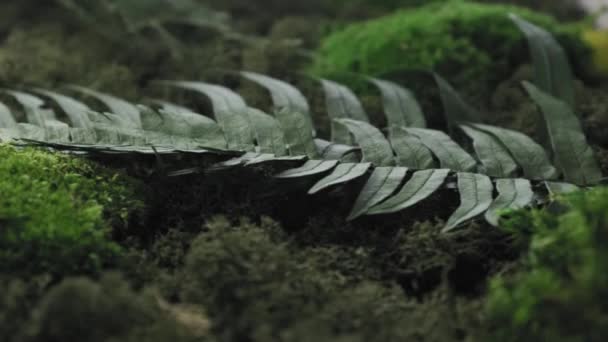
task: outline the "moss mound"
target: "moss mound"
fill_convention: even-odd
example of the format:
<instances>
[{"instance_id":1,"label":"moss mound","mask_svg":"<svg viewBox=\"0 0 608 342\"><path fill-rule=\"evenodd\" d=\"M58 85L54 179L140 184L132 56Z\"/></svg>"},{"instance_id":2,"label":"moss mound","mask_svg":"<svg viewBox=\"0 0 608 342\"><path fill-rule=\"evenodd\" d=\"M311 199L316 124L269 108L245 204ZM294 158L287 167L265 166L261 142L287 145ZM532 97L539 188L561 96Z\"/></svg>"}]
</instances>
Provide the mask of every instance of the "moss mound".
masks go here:
<instances>
[{"instance_id":1,"label":"moss mound","mask_svg":"<svg viewBox=\"0 0 608 342\"><path fill-rule=\"evenodd\" d=\"M119 14L108 18L95 16L104 14L93 11L85 14L61 6L59 1L49 1L42 5L33 0L28 0L15 4L0 4L0 12L6 13L11 18L0 24L0 87L13 88L20 86L36 86L53 89L70 84L76 84L102 90L132 101L142 98L142 91L151 80L179 78L203 79L213 68L239 69L244 43L237 39L230 39L213 30L194 27L175 25L167 29L175 41L153 30L143 30L134 32L114 22L120 19ZM102 1L90 1L88 5L99 7ZM149 19L153 21L158 19L158 13L152 13ZM84 19L90 14L94 24ZM129 3L137 6L137 1Z\"/></svg>"},{"instance_id":2,"label":"moss mound","mask_svg":"<svg viewBox=\"0 0 608 342\"><path fill-rule=\"evenodd\" d=\"M110 43L89 31L68 35L68 29L55 24L45 24L29 29L16 29L11 31L6 40L0 49L0 82L8 87L20 84L34 85L55 86L68 83L78 83L103 88L131 98L137 86L135 76L129 67L115 58L109 58L112 47L106 48L102 44Z\"/></svg>"},{"instance_id":3,"label":"moss mound","mask_svg":"<svg viewBox=\"0 0 608 342\"><path fill-rule=\"evenodd\" d=\"M311 68L313 74L349 80L348 74L353 72L373 76L400 78L400 83L414 87L418 95L428 92L429 84L413 78L409 74L413 71L436 71L453 81L459 88L469 89L472 94L486 94L487 90L513 73L515 68L529 59L525 38L507 16L514 13L553 32L570 53L577 55L577 59L584 57L586 48L580 39L577 27L560 24L550 16L519 7L507 5L483 4L459 0L452 0L401 11L385 17L349 26L326 37L318 50L318 57Z\"/></svg>"},{"instance_id":4,"label":"moss mound","mask_svg":"<svg viewBox=\"0 0 608 342\"><path fill-rule=\"evenodd\" d=\"M514 232L529 249L525 262L525 268L522 272L494 280L491 286L488 303L491 329L494 341L601 341L608 333L608 277L605 272L608 267L608 188L599 188L586 193L580 192L567 197L548 209L518 213L505 227Z\"/></svg>"},{"instance_id":5,"label":"moss mound","mask_svg":"<svg viewBox=\"0 0 608 342\"><path fill-rule=\"evenodd\" d=\"M208 341L205 335L196 331L194 326L188 326L175 315L174 307L162 302L152 290L138 292L131 289L129 283L117 274L105 274L97 281L86 278L67 278L43 294L32 286L18 281L6 283L0 279L0 287L3 291L0 297L0 318L6 318L8 324L0 326L0 336L3 341L15 342L38 341L113 341L117 342L136 341ZM31 296L38 296L39 300L32 302ZM204 325L204 321L200 319L199 324Z\"/></svg>"},{"instance_id":6,"label":"moss mound","mask_svg":"<svg viewBox=\"0 0 608 342\"><path fill-rule=\"evenodd\" d=\"M410 297L400 283L398 274L383 273L383 263L400 264L403 276L409 267L407 259L417 259L414 255L404 255L405 243L396 243L396 247L375 248L322 243L307 245L299 238L286 233L275 221L264 218L257 225L244 220L236 225L223 218L216 218L208 222L195 237L184 236L188 246L173 243L179 239L174 232L158 239L161 246L140 252L157 262L171 255L169 268L159 272L165 274L149 282L163 291L137 291L130 289L131 284L115 274L103 275L98 279L84 278L68 278L58 284L51 283L49 277L37 277L24 281L0 275L0 318L11 324L0 326L0 338L9 341L72 341L78 338L94 341L191 341L400 341L407 340L440 341L458 341L462 336L471 334L472 328L479 320L480 301L467 299L442 288L419 298ZM161 299L161 293L166 297L181 304L171 304ZM421 259L433 259L432 255L425 254Z\"/></svg>"},{"instance_id":7,"label":"moss mound","mask_svg":"<svg viewBox=\"0 0 608 342\"><path fill-rule=\"evenodd\" d=\"M2 145L0 149L0 212L0 271L8 273L33 274L44 272L55 274L97 272L105 265L115 262L120 253L120 247L109 239L110 226L118 228L128 225L130 216L143 207L132 181L116 172L104 169L82 159L29 148L23 149Z\"/></svg>"},{"instance_id":8,"label":"moss mound","mask_svg":"<svg viewBox=\"0 0 608 342\"><path fill-rule=\"evenodd\" d=\"M345 246L322 244L315 246L301 245L283 231L279 225L266 218L259 224L244 222L234 225L224 218L216 218L208 223L204 231L194 241L175 282L174 294L183 302L200 304L205 307L210 317L214 336L221 341L396 341L423 339L427 341L456 341L461 330L468 327L468 319L474 320L472 313L478 309L476 303L462 301L440 290L419 302L407 297L394 275L379 276L382 267L373 261L383 257L377 254L386 253L395 256L399 252L388 247L373 253L364 246ZM396 261L383 258L382 263ZM450 309L459 310L455 315Z\"/></svg>"}]
</instances>

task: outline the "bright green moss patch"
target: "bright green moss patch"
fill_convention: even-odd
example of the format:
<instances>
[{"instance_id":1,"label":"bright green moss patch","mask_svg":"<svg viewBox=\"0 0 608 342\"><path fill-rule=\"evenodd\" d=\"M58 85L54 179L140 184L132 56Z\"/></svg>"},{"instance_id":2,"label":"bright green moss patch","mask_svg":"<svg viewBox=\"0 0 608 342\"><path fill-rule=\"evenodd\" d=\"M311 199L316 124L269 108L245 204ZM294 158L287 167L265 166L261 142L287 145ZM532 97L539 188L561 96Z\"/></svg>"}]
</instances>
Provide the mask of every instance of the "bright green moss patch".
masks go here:
<instances>
[{"instance_id":1,"label":"bright green moss patch","mask_svg":"<svg viewBox=\"0 0 608 342\"><path fill-rule=\"evenodd\" d=\"M566 197L557 205L544 210L519 213L507 223L507 228L515 232L529 245L529 254L526 259L527 270L509 277L494 279L489 296L489 318L494 341L601 341L608 333L608 238L608 188L599 188L585 193L581 192Z\"/></svg>"},{"instance_id":2,"label":"bright green moss patch","mask_svg":"<svg viewBox=\"0 0 608 342\"><path fill-rule=\"evenodd\" d=\"M116 173L110 172L82 159L33 149L18 149L3 144L0 148L0 201L0 268L2 272L25 274L32 272L49 272L55 274L74 272L97 272L102 266L113 262L120 254L120 247L109 239L110 221L117 227L127 224L130 214L142 207L134 188L127 179Z\"/></svg>"},{"instance_id":3,"label":"bright green moss patch","mask_svg":"<svg viewBox=\"0 0 608 342\"><path fill-rule=\"evenodd\" d=\"M584 48L576 28L559 24L549 16L514 6L490 4L481 4L457 0L429 4L425 6L401 11L385 17L349 26L326 37L318 51L318 57L311 70L314 74L342 78L350 72L387 77L413 70L434 70L447 77L458 85L470 87L472 83L481 82L480 90L485 88L484 82L498 82L512 73L514 67L529 60L525 39L508 17L508 13L515 13L528 20L552 31L571 53L580 55ZM404 84L411 87L414 80Z\"/></svg>"}]
</instances>

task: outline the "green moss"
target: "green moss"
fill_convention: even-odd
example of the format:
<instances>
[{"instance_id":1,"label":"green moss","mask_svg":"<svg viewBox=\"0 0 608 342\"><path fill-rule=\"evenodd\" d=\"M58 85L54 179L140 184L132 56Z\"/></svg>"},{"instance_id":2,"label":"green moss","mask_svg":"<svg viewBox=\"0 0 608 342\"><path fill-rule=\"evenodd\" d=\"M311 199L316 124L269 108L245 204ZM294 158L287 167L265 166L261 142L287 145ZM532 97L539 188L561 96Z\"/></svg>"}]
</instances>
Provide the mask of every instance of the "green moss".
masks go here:
<instances>
[{"instance_id":1,"label":"green moss","mask_svg":"<svg viewBox=\"0 0 608 342\"><path fill-rule=\"evenodd\" d=\"M118 40L99 33L95 28L76 21L75 14L66 12L62 9L54 9L53 14L27 25L11 27L0 42L0 86L7 88L22 86L34 86L56 89L69 84L76 84L101 90L129 100L139 100L144 96L140 93L150 80L165 79L201 79L213 68L232 69L240 69L241 43L206 32L200 32L194 29L180 31L180 36L185 41L178 46L181 59L174 57L166 44L160 43L158 36L131 35L124 31ZM154 94L149 91L145 95Z\"/></svg>"},{"instance_id":2,"label":"green moss","mask_svg":"<svg viewBox=\"0 0 608 342\"><path fill-rule=\"evenodd\" d=\"M468 320L475 320L478 305L473 301L461 301L440 289L421 298L419 302L408 297L398 280L400 276L407 277L405 266L399 274L382 274L383 263L407 263L408 255L400 255L389 246L384 246L385 250L374 251L368 247L321 243L305 246L296 238L285 234L279 225L265 218L258 226L245 221L233 226L226 218L218 218L209 222L205 231L194 240L179 276L174 281L176 298L182 301L199 304L206 308L212 323L212 330L217 339L223 341L247 340L252 341L396 341L413 340L436 341L456 341L469 326Z\"/></svg>"},{"instance_id":3,"label":"green moss","mask_svg":"<svg viewBox=\"0 0 608 342\"><path fill-rule=\"evenodd\" d=\"M418 75L410 71L436 71L448 78L466 93L485 96L497 83L512 74L514 68L529 59L525 38L508 18L509 13L514 13L553 32L570 53L582 59L587 48L580 40L577 27L558 23L552 17L523 8L508 5L482 4L459 0L452 0L411 9L406 9L385 17L349 26L326 37L318 50L318 58L310 69L313 74L354 82L348 74L353 72L373 76L399 78L402 84L413 88L419 97L429 92L421 87L433 88L432 83L426 82L422 85Z\"/></svg>"},{"instance_id":4,"label":"green moss","mask_svg":"<svg viewBox=\"0 0 608 342\"><path fill-rule=\"evenodd\" d=\"M44 293L49 284L50 280L48 276L40 276L28 279L27 281L10 277L0 274L0 322L3 322L0 326L0 340L12 342L14 338L22 331L26 323L29 319L35 306Z\"/></svg>"},{"instance_id":5,"label":"green moss","mask_svg":"<svg viewBox=\"0 0 608 342\"><path fill-rule=\"evenodd\" d=\"M112 58L112 47L110 42L90 31L82 30L77 34L67 34L71 28L53 23L47 24L43 23L33 28L15 29L11 31L6 40L0 49L0 83L8 87L23 84L52 87L73 83L96 87L130 98L135 94L136 86L136 80L134 74L127 65L121 64L116 57Z\"/></svg>"},{"instance_id":6,"label":"green moss","mask_svg":"<svg viewBox=\"0 0 608 342\"><path fill-rule=\"evenodd\" d=\"M260 228L250 225L233 228L227 220L221 219L209 224L209 232L198 237L194 242L186 261L183 284L183 298L188 302L195 302L207 307L219 334L226 334L226 340L241 340L256 336L265 337L277 331L266 331L270 328L277 329L280 322L291 323L302 317L306 313L310 314L317 307L328 300L329 293L341 283L340 277L323 276L311 270L308 265L299 265L293 257L285 244L275 239L266 229L273 227ZM194 270L206 270L201 273Z\"/></svg>"},{"instance_id":7,"label":"green moss","mask_svg":"<svg viewBox=\"0 0 608 342\"><path fill-rule=\"evenodd\" d=\"M185 301L199 303L208 308L214 324L214 331L225 340L275 340L296 322L312 316L341 289L346 288L346 280L337 273L322 272L313 262L301 259L296 251L291 251L277 225L269 220L260 227L246 223L233 227L226 219L217 219L208 225L209 232L200 235L194 242L187 257L183 275L181 295ZM202 269L206 272L196 271Z\"/></svg>"},{"instance_id":8,"label":"green moss","mask_svg":"<svg viewBox=\"0 0 608 342\"><path fill-rule=\"evenodd\" d=\"M2 271L23 274L42 272L61 274L73 272L96 272L103 266L114 262L120 254L120 247L109 239L110 221L117 230L128 225L130 215L143 207L133 182L118 173L106 170L82 159L34 149L19 149L4 145L0 149L0 194L0 222L3 227L0 237L0 267Z\"/></svg>"},{"instance_id":9,"label":"green moss","mask_svg":"<svg viewBox=\"0 0 608 342\"><path fill-rule=\"evenodd\" d=\"M477 4L459 0L441 4L433 4L414 9L402 11L392 15L363 23L352 25L331 35L325 39L319 52L320 58L313 68L315 72L323 74L338 72L358 72L374 75L379 75L407 69L438 69L443 72L442 68L466 69L464 76L473 76L478 77L495 65L497 59L503 59L509 56L513 47L522 42L524 38L506 16L511 12L516 13L529 20L559 33L569 32L558 25L551 17L513 6Z\"/></svg>"},{"instance_id":10,"label":"green moss","mask_svg":"<svg viewBox=\"0 0 608 342\"><path fill-rule=\"evenodd\" d=\"M48 291L34 307L33 315L11 341L74 341L81 340L94 342L111 341L208 341L205 337L192 335L187 327L181 325L171 316L170 311L159 305L159 301L152 291L136 292L130 289L129 284L116 274L106 274L98 282L85 278L68 278Z\"/></svg>"},{"instance_id":11,"label":"green moss","mask_svg":"<svg viewBox=\"0 0 608 342\"><path fill-rule=\"evenodd\" d=\"M548 209L518 213L507 222L506 228L514 233L530 248L526 259L526 270L511 276L497 278L492 283L488 299L489 327L495 341L600 341L608 332L608 277L605 272L608 267L608 188L600 188L587 192L581 192L563 198L559 204L552 205Z\"/></svg>"},{"instance_id":12,"label":"green moss","mask_svg":"<svg viewBox=\"0 0 608 342\"><path fill-rule=\"evenodd\" d=\"M373 247L378 241L373 241L364 246L352 241L339 245L317 240L305 244L301 237L288 235L277 223L265 218L257 225L244 220L236 225L223 218L218 218L208 223L191 244L192 235L171 230L149 249L141 252L148 254L155 267L171 269L160 277L147 280L160 286L168 298L183 303L169 306L176 308L186 306L200 309L204 308L212 328L206 335L197 334L199 340L233 341L237 340L258 341L396 341L413 340L442 342L463 340L477 323L480 301L456 297L444 286L417 298L407 296L409 291L403 288L402 279L423 286L430 277L415 271L426 272L425 265L444 267L443 275L450 277L446 264L461 264L458 260L461 250L493 249L487 246L473 247L477 238L469 235L454 236L447 240L432 242L440 228L426 224L397 238L385 231L385 240L395 243ZM165 307L161 313L156 304L159 295L146 291L142 293L130 290L126 282L110 274L97 282L81 278L70 278L48 290L49 281L26 282L14 280L6 282L0 277L0 317L10 317L10 327L0 327L0 337L13 341L10 337L21 336L15 341L70 341L75 334L90 341L117 341L160 340L188 341L198 328L178 319L178 327ZM448 258L448 253L454 254L454 259L434 261L438 253ZM460 268L456 275L468 276L463 271L470 263ZM416 242L417 235L425 235L425 241ZM373 240L380 239L381 232L375 232ZM432 247L442 251L434 253Z\"/></svg>"}]
</instances>

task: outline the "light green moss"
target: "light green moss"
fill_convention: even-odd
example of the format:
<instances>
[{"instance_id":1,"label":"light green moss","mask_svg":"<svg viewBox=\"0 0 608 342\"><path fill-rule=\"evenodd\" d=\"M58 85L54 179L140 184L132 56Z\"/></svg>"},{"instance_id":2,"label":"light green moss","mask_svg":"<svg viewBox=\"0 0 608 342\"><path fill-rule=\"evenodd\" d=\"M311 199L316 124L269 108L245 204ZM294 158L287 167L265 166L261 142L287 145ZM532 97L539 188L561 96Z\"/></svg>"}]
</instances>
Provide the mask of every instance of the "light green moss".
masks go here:
<instances>
[{"instance_id":1,"label":"light green moss","mask_svg":"<svg viewBox=\"0 0 608 342\"><path fill-rule=\"evenodd\" d=\"M3 227L0 233L0 271L21 274L45 272L59 275L74 272L96 272L103 266L113 263L121 252L117 244L109 240L110 221L117 226L127 223L130 214L143 206L129 180L117 173L110 172L82 159L33 149L18 149L3 144L0 148L0 215L0 223Z\"/></svg>"},{"instance_id":2,"label":"light green moss","mask_svg":"<svg viewBox=\"0 0 608 342\"><path fill-rule=\"evenodd\" d=\"M583 193L578 193L568 196L545 210L518 213L506 224L506 228L516 233L529 247L529 253L526 258L526 270L510 277L498 277L492 282L488 300L489 325L494 341L601 341L608 333L608 277L606 271L608 267L608 189L602 188Z\"/></svg>"},{"instance_id":3,"label":"light green moss","mask_svg":"<svg viewBox=\"0 0 608 342\"><path fill-rule=\"evenodd\" d=\"M524 37L509 19L508 14L512 12L554 32L571 53L580 55L585 48L579 40L577 28L559 24L549 16L516 6L489 4L482 4L459 0L451 0L411 9L406 9L385 17L349 26L330 35L324 39L318 51L318 57L311 69L313 74L344 79L346 74L354 72L374 76L397 76L401 73L413 70L434 70L447 77L458 85L469 86L473 83L480 83L479 88L484 89L487 82L496 83L512 73L513 68L530 59ZM406 83L409 88L417 85Z\"/></svg>"}]
</instances>

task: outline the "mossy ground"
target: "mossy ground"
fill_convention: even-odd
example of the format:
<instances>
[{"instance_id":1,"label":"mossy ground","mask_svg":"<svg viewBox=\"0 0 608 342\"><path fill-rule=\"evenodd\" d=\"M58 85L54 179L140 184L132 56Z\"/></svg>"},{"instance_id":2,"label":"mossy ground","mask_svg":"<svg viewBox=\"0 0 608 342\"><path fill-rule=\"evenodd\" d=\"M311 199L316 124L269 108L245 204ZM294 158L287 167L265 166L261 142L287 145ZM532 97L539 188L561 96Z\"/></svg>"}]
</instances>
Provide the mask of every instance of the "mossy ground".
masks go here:
<instances>
[{"instance_id":1,"label":"mossy ground","mask_svg":"<svg viewBox=\"0 0 608 342\"><path fill-rule=\"evenodd\" d=\"M0 340L5 341L350 341L467 341L546 339L573 341L584 332L592 334L605 325L606 309L595 299L605 295L604 267L606 190L599 190L565 200L565 206L515 215L502 231L477 222L446 236L439 232L447 214L458 204L454 191L444 190L416 209L378 219L366 218L349 223L344 220L361 183L311 197L305 195L306 184L287 189L268 180L269 170L261 169L245 174L195 175L172 179L141 171L157 168L154 158L100 157L92 161L39 150L0 146L0 223L3 235L0 268ZM311 98L320 117L322 99L297 73L311 61L302 52L315 47L324 33L353 19L384 13L394 2L349 1L350 9L310 2L295 10L282 1L268 1L267 8L236 0L216 2L218 7L238 11L252 20L240 20L238 25L271 38L262 44L247 45L206 32L185 31L183 60L175 60L164 46L149 46L145 40L129 40L128 45L101 36L49 5L35 9L2 4L0 13L27 13L32 22L13 14L0 29L0 86L33 85L54 88L70 82L93 87L133 100L155 92L149 81L156 79L207 79L237 87L255 106L268 106L268 94L219 73L217 69L249 69L296 82ZM521 59L516 63L497 63L501 73L486 99L468 97L474 104L492 113L488 121L533 134L536 112L517 82L530 76L524 41L518 35L513 48ZM603 88L579 82L578 101L587 133L608 172L606 98ZM163 161L176 167L208 164L215 160L181 159ZM551 325L581 312L590 312L580 323L564 326ZM483 17L474 28L459 26L468 38L495 16ZM485 81L481 76L462 92L470 94ZM376 95L364 95L367 104L378 103ZM544 24L557 25L553 20L533 14ZM498 33L515 38L516 29ZM494 71L485 56L480 64ZM203 111L208 104L195 103Z\"/></svg>"},{"instance_id":2,"label":"mossy ground","mask_svg":"<svg viewBox=\"0 0 608 342\"><path fill-rule=\"evenodd\" d=\"M135 189L135 183L115 172L103 168L81 159L50 153L29 148L21 149L0 144L0 176L0 191L2 195L0 201L0 223L2 227L0 239L0 268L2 272L18 274L45 273L56 275L99 272L104 265L115 263L120 254L120 247L110 239L111 224L117 229L124 229L143 208L143 203Z\"/></svg>"}]
</instances>

